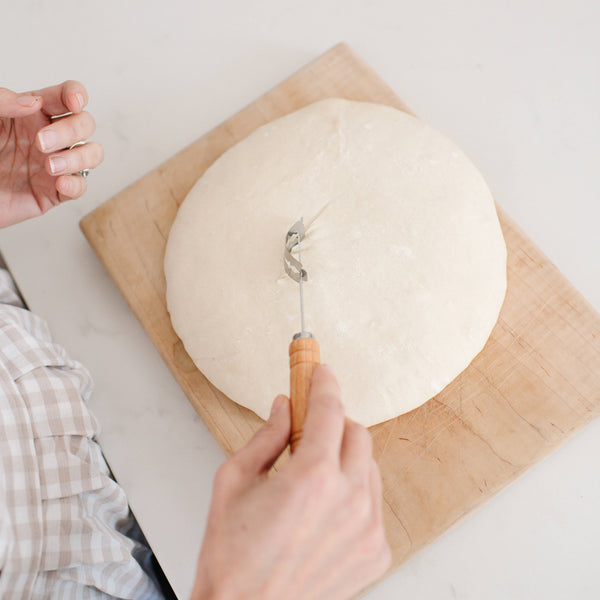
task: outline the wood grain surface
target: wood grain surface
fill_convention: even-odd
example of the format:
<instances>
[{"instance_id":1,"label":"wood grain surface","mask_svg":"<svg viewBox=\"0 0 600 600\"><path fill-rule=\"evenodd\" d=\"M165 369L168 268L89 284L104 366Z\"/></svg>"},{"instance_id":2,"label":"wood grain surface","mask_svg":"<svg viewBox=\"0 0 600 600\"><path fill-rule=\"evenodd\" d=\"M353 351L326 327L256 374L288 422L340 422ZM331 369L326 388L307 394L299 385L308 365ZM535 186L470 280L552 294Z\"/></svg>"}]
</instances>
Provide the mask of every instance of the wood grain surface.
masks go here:
<instances>
[{"instance_id":1,"label":"wood grain surface","mask_svg":"<svg viewBox=\"0 0 600 600\"><path fill-rule=\"evenodd\" d=\"M290 451L294 452L302 436L307 412L312 377L316 368L320 363L320 347L316 339L309 337L300 337L292 340L289 347L290 383L289 397L291 404L291 416Z\"/></svg>"},{"instance_id":2,"label":"wood grain surface","mask_svg":"<svg viewBox=\"0 0 600 600\"><path fill-rule=\"evenodd\" d=\"M508 250L508 291L500 317L485 348L458 378L422 407L402 416L371 428L384 486L384 517L396 567L560 444L600 413L600 318L577 291L502 210L498 211ZM168 233L180 203L207 167L227 149L261 125L319 99L337 97L388 104L408 111L396 94L347 46L341 43L85 217L81 223L82 230L193 405L227 455L240 448L263 422L256 415L231 401L212 386L195 367L172 328L166 307L163 256Z\"/></svg>"}]
</instances>

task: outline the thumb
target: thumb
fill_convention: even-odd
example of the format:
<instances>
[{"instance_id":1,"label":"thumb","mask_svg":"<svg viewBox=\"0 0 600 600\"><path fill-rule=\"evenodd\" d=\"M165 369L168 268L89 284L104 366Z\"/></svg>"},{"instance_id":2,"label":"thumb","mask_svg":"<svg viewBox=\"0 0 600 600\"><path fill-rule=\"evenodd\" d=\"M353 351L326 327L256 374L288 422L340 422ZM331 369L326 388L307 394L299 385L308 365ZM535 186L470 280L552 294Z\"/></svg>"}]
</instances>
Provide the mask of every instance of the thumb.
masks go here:
<instances>
[{"instance_id":1,"label":"thumb","mask_svg":"<svg viewBox=\"0 0 600 600\"><path fill-rule=\"evenodd\" d=\"M0 117L6 117L10 118L19 117L24 117L32 114L40 110L43 104L42 97L37 95L33 95L29 93L22 94L18 94L6 88L0 88Z\"/></svg>"},{"instance_id":2,"label":"thumb","mask_svg":"<svg viewBox=\"0 0 600 600\"><path fill-rule=\"evenodd\" d=\"M233 456L232 460L236 462L246 477L253 477L266 473L285 449L288 444L291 426L291 413L289 400L286 396L280 395L275 398L268 421L258 430L247 444Z\"/></svg>"}]
</instances>

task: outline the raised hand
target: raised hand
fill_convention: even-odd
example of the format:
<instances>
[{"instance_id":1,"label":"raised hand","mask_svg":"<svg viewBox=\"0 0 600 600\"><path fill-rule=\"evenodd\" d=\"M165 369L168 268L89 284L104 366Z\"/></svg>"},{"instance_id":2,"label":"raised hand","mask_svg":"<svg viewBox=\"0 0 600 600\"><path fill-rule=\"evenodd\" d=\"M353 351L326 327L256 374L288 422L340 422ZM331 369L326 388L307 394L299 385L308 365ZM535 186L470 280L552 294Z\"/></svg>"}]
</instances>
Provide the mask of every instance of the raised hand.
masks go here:
<instances>
[{"instance_id":1,"label":"raised hand","mask_svg":"<svg viewBox=\"0 0 600 600\"><path fill-rule=\"evenodd\" d=\"M100 144L92 142L69 149L74 144L88 139L96 129L92 115L83 110L88 101L87 91L80 82L68 81L62 84L37 91L20 94L0 87L0 226L5 226L42 214L63 201L80 197L86 190L86 180L76 172L98 166L103 161L103 150Z\"/></svg>"}]
</instances>

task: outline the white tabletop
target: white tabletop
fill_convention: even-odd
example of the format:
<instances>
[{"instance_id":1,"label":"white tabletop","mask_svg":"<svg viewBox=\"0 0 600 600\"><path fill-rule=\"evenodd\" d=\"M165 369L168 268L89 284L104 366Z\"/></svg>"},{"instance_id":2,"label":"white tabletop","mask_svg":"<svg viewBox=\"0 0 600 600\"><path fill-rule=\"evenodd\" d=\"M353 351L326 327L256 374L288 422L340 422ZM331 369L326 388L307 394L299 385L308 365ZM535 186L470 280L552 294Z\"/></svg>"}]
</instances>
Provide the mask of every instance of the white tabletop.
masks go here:
<instances>
[{"instance_id":1,"label":"white tabletop","mask_svg":"<svg viewBox=\"0 0 600 600\"><path fill-rule=\"evenodd\" d=\"M600 81L599 2L589 1L454 2L378 0L266 0L176 1L156 3L141 0L92 2L57 0L48 3L22 0L2 12L0 85L21 91L73 78L87 84L98 128L95 138L105 145L106 162L90 176L88 195L43 217L0 232L0 247L31 308L49 320L55 338L91 369L97 385L91 404L104 429L99 441L178 597L188 598L209 501L213 474L223 456L77 228L82 216L339 41L347 41L422 118L454 139L482 170L499 202L596 308L600 310L600 152ZM597 560L600 553L600 475L600 425L597 421L369 593L368 599L465 599L599 598Z\"/></svg>"}]
</instances>

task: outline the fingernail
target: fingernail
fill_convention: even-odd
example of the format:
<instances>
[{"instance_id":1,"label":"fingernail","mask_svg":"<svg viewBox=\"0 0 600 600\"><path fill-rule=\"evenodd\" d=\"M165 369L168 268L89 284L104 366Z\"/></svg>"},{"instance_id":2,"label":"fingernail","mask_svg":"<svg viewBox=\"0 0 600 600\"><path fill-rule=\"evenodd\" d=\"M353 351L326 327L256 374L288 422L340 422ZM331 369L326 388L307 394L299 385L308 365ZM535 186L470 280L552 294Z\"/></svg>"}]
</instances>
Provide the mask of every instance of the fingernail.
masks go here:
<instances>
[{"instance_id":1,"label":"fingernail","mask_svg":"<svg viewBox=\"0 0 600 600\"><path fill-rule=\"evenodd\" d=\"M39 132L39 136L40 144L43 151L48 151L53 149L57 146L58 142L58 134L54 131L50 129Z\"/></svg>"},{"instance_id":2,"label":"fingernail","mask_svg":"<svg viewBox=\"0 0 600 600\"><path fill-rule=\"evenodd\" d=\"M76 96L80 111L82 109L83 109L85 102L84 97L82 93L76 93Z\"/></svg>"},{"instance_id":3,"label":"fingernail","mask_svg":"<svg viewBox=\"0 0 600 600\"><path fill-rule=\"evenodd\" d=\"M56 174L65 171L67 167L67 162L65 158L59 157L54 157L50 159L50 166L52 173Z\"/></svg>"},{"instance_id":4,"label":"fingernail","mask_svg":"<svg viewBox=\"0 0 600 600\"><path fill-rule=\"evenodd\" d=\"M32 107L41 98L38 96L29 95L25 95L17 98L17 103L22 106L27 107Z\"/></svg>"},{"instance_id":5,"label":"fingernail","mask_svg":"<svg viewBox=\"0 0 600 600\"><path fill-rule=\"evenodd\" d=\"M282 395L278 395L275 399L272 406L270 414L270 417L272 417L279 412L283 405L286 398L286 397Z\"/></svg>"}]
</instances>

